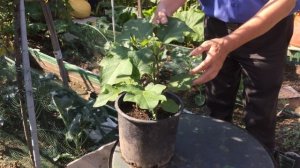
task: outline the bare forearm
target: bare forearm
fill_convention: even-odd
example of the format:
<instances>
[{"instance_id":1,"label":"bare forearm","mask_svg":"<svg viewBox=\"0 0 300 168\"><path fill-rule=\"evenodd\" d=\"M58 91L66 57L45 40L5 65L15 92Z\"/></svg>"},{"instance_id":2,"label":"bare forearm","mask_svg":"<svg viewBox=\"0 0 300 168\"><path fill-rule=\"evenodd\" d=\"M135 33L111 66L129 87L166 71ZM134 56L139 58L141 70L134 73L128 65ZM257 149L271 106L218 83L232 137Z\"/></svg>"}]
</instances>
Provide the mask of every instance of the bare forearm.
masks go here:
<instances>
[{"instance_id":1,"label":"bare forearm","mask_svg":"<svg viewBox=\"0 0 300 168\"><path fill-rule=\"evenodd\" d=\"M163 8L168 10L166 11L165 11L168 16L170 16L180 7L184 4L186 0L160 0L159 4L160 5L158 6Z\"/></svg>"},{"instance_id":2,"label":"bare forearm","mask_svg":"<svg viewBox=\"0 0 300 168\"><path fill-rule=\"evenodd\" d=\"M225 40L228 44L228 51L230 52L251 40L265 33L281 20L289 14L294 7L295 5L295 0L270 0L257 14L240 27L233 32L227 36L226 35Z\"/></svg>"}]
</instances>

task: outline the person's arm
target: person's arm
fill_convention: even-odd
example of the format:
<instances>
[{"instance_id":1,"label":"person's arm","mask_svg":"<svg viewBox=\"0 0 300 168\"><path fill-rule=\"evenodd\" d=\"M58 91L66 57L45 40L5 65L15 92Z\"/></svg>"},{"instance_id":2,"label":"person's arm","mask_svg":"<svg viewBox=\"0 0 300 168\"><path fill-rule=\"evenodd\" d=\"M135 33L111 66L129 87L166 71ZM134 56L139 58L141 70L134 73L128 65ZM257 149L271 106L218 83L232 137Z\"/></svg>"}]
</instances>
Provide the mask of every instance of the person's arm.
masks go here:
<instances>
[{"instance_id":1,"label":"person's arm","mask_svg":"<svg viewBox=\"0 0 300 168\"><path fill-rule=\"evenodd\" d=\"M290 13L295 6L296 0L271 0L260 9L256 15L251 18L232 33L224 37L210 40L206 41L199 46L190 53L193 55L198 55L207 52L207 56L205 60L198 66L191 70L191 74L203 73L199 78L194 81L194 84L201 84L206 82L215 78L222 66L225 59L230 52L234 50L253 39L265 33L269 30L276 24Z\"/></svg>"},{"instance_id":2,"label":"person's arm","mask_svg":"<svg viewBox=\"0 0 300 168\"><path fill-rule=\"evenodd\" d=\"M167 18L169 17L167 16L172 16L175 11L184 4L186 0L160 0L155 13L153 20L154 23L159 24L164 24L168 22Z\"/></svg>"}]
</instances>

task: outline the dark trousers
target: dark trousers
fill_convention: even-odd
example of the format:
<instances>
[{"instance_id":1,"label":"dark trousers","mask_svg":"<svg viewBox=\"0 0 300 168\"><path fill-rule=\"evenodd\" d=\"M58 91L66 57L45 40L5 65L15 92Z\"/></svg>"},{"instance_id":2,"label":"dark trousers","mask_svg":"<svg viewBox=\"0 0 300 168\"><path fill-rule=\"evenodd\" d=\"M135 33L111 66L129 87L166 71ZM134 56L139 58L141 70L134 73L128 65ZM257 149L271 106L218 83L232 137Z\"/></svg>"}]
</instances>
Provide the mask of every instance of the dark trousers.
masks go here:
<instances>
[{"instance_id":1,"label":"dark trousers","mask_svg":"<svg viewBox=\"0 0 300 168\"><path fill-rule=\"evenodd\" d=\"M275 146L275 136L276 110L278 95L283 79L283 75L287 53L287 49L293 30L293 16L288 16L281 21L265 34L247 43L229 54L222 68L216 78L206 84L207 101L207 105L212 117L231 122L237 93L239 86L241 80L244 86L244 96L245 110L246 114L244 119L247 131L270 150L273 151ZM239 25L226 23L214 18L206 17L205 22L205 39L210 39L224 36L233 31Z\"/></svg>"}]
</instances>

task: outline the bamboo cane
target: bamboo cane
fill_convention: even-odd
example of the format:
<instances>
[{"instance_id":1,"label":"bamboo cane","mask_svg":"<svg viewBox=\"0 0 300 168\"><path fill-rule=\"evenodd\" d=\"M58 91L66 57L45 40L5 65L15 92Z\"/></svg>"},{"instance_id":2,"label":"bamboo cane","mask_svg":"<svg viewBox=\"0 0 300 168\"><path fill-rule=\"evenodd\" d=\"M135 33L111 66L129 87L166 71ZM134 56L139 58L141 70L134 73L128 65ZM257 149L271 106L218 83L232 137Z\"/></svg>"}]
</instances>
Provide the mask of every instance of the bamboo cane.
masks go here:
<instances>
[{"instance_id":1,"label":"bamboo cane","mask_svg":"<svg viewBox=\"0 0 300 168\"><path fill-rule=\"evenodd\" d=\"M141 0L137 0L138 16L138 18L142 18L142 9Z\"/></svg>"}]
</instances>

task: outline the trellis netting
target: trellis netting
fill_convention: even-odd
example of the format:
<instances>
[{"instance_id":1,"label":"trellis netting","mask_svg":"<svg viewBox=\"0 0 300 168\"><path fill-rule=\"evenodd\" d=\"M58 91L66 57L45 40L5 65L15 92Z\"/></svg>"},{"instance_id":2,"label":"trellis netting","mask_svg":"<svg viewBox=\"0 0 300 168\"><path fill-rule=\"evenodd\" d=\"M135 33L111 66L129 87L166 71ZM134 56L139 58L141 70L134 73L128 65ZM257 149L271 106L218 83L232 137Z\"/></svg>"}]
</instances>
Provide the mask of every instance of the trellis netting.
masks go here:
<instances>
[{"instance_id":1,"label":"trellis netting","mask_svg":"<svg viewBox=\"0 0 300 168\"><path fill-rule=\"evenodd\" d=\"M98 148L102 145L116 138L116 121L114 109L107 106L99 108L92 108L93 100L87 101L83 99L71 90L63 88L61 84L55 80L55 76L50 74L44 76L33 72L33 85L37 124L39 144L42 161L42 167L63 167L72 160ZM0 81L1 85L0 92L0 156L4 161L6 167L8 164L19 165L26 167L32 167L32 163L25 140L21 121L20 106L18 100L18 91L15 76L15 67L4 57L0 57Z\"/></svg>"}]
</instances>

